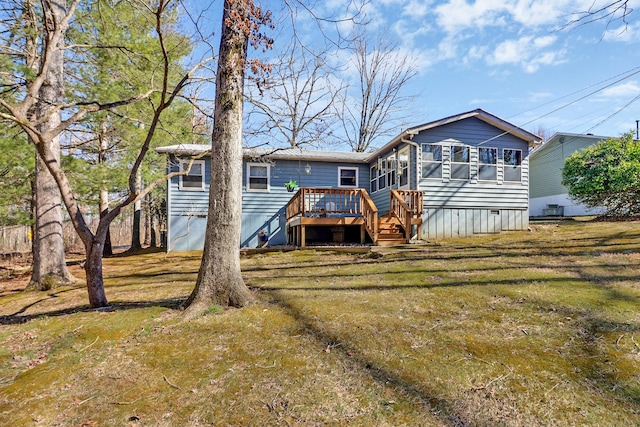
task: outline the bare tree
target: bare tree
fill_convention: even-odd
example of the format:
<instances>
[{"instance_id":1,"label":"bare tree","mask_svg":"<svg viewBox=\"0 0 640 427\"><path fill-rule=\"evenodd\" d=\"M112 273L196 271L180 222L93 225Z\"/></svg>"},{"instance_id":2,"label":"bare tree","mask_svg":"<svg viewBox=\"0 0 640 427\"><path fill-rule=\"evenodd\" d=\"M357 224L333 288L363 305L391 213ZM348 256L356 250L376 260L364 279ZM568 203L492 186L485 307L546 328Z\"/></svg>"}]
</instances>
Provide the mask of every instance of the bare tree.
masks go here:
<instances>
[{"instance_id":1,"label":"bare tree","mask_svg":"<svg viewBox=\"0 0 640 427\"><path fill-rule=\"evenodd\" d=\"M602 4L594 0L586 10L576 11L571 14L572 18L562 27L565 28L580 25L584 25L600 21L606 21L607 26L616 21L621 21L626 29L630 23L629 19L634 9L630 5L630 0L615 0Z\"/></svg>"},{"instance_id":2,"label":"bare tree","mask_svg":"<svg viewBox=\"0 0 640 427\"><path fill-rule=\"evenodd\" d=\"M246 121L248 128L245 133L267 145L275 141L283 141L287 147L296 147L328 143L338 119L333 105L340 89L332 89L326 58L327 52L312 53L303 45L295 35L279 57L268 61L272 66L267 80L257 79L250 79L246 96L250 106Z\"/></svg>"},{"instance_id":3,"label":"bare tree","mask_svg":"<svg viewBox=\"0 0 640 427\"><path fill-rule=\"evenodd\" d=\"M417 73L408 56L400 52L395 45L381 38L372 43L364 32L354 38L352 62L356 75L357 82L345 93L340 106L345 138L353 151L362 152L373 146L375 139L396 133L404 111L409 108L409 103L416 95L412 94L406 95L402 93L409 82Z\"/></svg>"},{"instance_id":4,"label":"bare tree","mask_svg":"<svg viewBox=\"0 0 640 427\"><path fill-rule=\"evenodd\" d=\"M165 24L166 13L170 13L171 0L160 0L154 3L155 8L145 8L151 15L161 60L157 70L159 78L155 86L153 77L145 91L133 94L129 98L110 102L87 101L67 104L56 102L46 111L49 115L63 112L63 119L54 127L44 129L39 125L48 119L37 112L37 106L44 86L48 84L49 73L55 70L56 58L62 51L61 43L80 0L75 0L70 3L66 13L45 15L47 25L43 26L43 43L38 71L33 76L25 74L26 86L24 90L5 91L0 98L0 118L14 122L20 126L32 142L40 159L54 178L74 227L85 247L86 261L85 265L86 281L90 305L95 308L108 305L104 287L102 269L102 254L109 225L123 209L146 195L155 185L165 182L165 176L140 191L136 184L136 176L147 153L156 130L161 124L161 118L188 83L194 71L200 64L184 73L181 65L176 68L182 73L178 77L173 70L176 66L171 55ZM152 117L138 146L129 172L128 187L120 201L107 213L101 217L95 233L89 228L68 176L57 155L55 141L63 132L81 121L91 113L113 109L141 101L146 101L151 105ZM50 5L54 2L43 2ZM67 3L61 0L60 4Z\"/></svg>"},{"instance_id":5,"label":"bare tree","mask_svg":"<svg viewBox=\"0 0 640 427\"><path fill-rule=\"evenodd\" d=\"M203 256L195 288L185 303L188 318L214 305L242 307L252 302L253 298L242 278L239 253L242 206L242 141L243 95L245 68L248 64L247 57L248 44L269 46L271 42L260 33L260 28L270 22L269 15L264 13L250 0L225 0L218 63L211 157L211 182L217 184L210 186L208 214ZM260 63L252 62L253 67L259 67Z\"/></svg>"}]
</instances>

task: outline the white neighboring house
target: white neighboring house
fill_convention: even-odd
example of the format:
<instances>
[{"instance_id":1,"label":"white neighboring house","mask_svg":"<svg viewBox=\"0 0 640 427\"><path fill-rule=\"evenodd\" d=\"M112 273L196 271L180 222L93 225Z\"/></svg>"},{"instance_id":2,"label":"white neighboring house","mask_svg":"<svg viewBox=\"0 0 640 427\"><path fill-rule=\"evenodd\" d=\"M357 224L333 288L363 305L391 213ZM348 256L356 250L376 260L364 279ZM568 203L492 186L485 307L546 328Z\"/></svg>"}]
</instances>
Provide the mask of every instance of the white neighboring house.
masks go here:
<instances>
[{"instance_id":1,"label":"white neighboring house","mask_svg":"<svg viewBox=\"0 0 640 427\"><path fill-rule=\"evenodd\" d=\"M556 133L545 143L530 153L530 185L529 189L530 203L529 209L531 217L551 216L576 216L593 215L604 213L604 209L600 208L589 209L573 200L569 197L567 188L562 185L562 171L566 158L575 152L596 144L600 141L610 137L587 134Z\"/></svg>"}]
</instances>

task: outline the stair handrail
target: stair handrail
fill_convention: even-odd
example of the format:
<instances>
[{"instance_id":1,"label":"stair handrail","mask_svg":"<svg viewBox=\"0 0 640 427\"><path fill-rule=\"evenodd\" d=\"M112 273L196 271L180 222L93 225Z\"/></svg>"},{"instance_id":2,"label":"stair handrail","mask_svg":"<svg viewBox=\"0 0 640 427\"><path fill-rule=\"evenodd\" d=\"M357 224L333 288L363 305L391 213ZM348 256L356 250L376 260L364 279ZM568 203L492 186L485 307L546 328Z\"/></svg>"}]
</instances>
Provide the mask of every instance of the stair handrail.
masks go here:
<instances>
[{"instance_id":1,"label":"stair handrail","mask_svg":"<svg viewBox=\"0 0 640 427\"><path fill-rule=\"evenodd\" d=\"M374 245L378 242L379 231L378 210L375 204L365 189L359 189L359 193L361 201L360 205L361 213L360 213L364 223L365 228L372 240Z\"/></svg>"},{"instance_id":2,"label":"stair handrail","mask_svg":"<svg viewBox=\"0 0 640 427\"><path fill-rule=\"evenodd\" d=\"M404 236L407 241L409 241L411 237L411 224L414 213L413 211L404 199L403 195L397 190L390 190L390 207L389 212L399 220L404 230Z\"/></svg>"},{"instance_id":3,"label":"stair handrail","mask_svg":"<svg viewBox=\"0 0 640 427\"><path fill-rule=\"evenodd\" d=\"M286 206L286 219L289 220L299 215L304 216L305 212L305 208L304 204L306 188L299 188L295 195L290 199Z\"/></svg>"}]
</instances>

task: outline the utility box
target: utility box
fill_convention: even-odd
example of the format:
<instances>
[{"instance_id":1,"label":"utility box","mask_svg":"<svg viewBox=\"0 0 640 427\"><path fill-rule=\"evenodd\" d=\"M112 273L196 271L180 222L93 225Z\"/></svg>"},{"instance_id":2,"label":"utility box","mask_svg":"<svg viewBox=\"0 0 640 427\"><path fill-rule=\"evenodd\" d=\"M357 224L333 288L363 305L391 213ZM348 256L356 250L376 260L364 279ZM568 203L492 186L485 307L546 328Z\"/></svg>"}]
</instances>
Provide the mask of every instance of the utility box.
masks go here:
<instances>
[{"instance_id":1,"label":"utility box","mask_svg":"<svg viewBox=\"0 0 640 427\"><path fill-rule=\"evenodd\" d=\"M565 207L554 204L550 204L546 206L548 207L543 209L543 216L564 216L564 208Z\"/></svg>"}]
</instances>

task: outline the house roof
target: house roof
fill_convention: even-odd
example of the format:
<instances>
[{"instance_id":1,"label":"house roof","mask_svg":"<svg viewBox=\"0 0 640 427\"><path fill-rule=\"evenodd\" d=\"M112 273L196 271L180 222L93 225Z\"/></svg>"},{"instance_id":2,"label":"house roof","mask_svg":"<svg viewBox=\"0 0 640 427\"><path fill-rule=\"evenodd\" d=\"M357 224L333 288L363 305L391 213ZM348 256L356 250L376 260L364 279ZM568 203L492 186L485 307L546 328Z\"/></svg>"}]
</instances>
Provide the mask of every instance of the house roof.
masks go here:
<instances>
[{"instance_id":1,"label":"house roof","mask_svg":"<svg viewBox=\"0 0 640 427\"><path fill-rule=\"evenodd\" d=\"M382 147L375 152L369 155L368 160L375 158L380 152L384 152L388 150L405 138L411 139L415 135L423 131L470 118L476 118L496 127L504 131L528 142L530 146L542 142L542 138L490 113L479 108L474 110L451 116L409 128L402 132Z\"/></svg>"},{"instance_id":2,"label":"house roof","mask_svg":"<svg viewBox=\"0 0 640 427\"><path fill-rule=\"evenodd\" d=\"M409 128L398 135L382 147L372 152L367 153L332 151L310 150L295 148L278 149L274 148L258 148L244 149L244 157L267 157L273 159L282 159L312 161L368 163L406 138L410 139L415 135L423 131L470 118L476 118L496 127L525 141L532 145L542 142L542 138L481 109L470 111ZM211 150L211 145L182 144L156 148L158 153L194 156L207 153Z\"/></svg>"},{"instance_id":3,"label":"house roof","mask_svg":"<svg viewBox=\"0 0 640 427\"><path fill-rule=\"evenodd\" d=\"M548 140L531 152L530 156L536 156L540 153L545 151L558 143L565 143L574 140L578 138L583 139L591 139L594 144L599 141L607 139L611 137L598 135L588 134L581 134L561 132L557 132Z\"/></svg>"},{"instance_id":4,"label":"house roof","mask_svg":"<svg viewBox=\"0 0 640 427\"><path fill-rule=\"evenodd\" d=\"M271 159L280 159L310 161L337 162L364 163L370 153L361 153L334 151L306 150L297 148L275 149L277 148L245 148L243 151L243 157L248 158L258 158L267 157ZM211 149L211 145L191 144L180 144L170 146L160 147L156 149L157 153L190 156L207 155Z\"/></svg>"}]
</instances>

